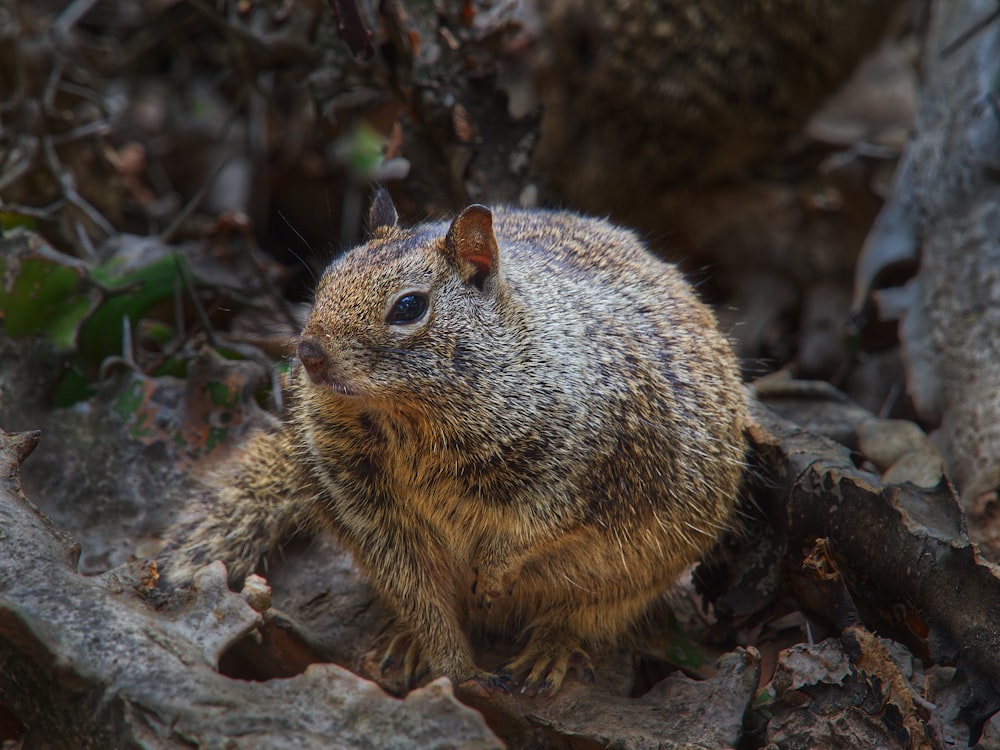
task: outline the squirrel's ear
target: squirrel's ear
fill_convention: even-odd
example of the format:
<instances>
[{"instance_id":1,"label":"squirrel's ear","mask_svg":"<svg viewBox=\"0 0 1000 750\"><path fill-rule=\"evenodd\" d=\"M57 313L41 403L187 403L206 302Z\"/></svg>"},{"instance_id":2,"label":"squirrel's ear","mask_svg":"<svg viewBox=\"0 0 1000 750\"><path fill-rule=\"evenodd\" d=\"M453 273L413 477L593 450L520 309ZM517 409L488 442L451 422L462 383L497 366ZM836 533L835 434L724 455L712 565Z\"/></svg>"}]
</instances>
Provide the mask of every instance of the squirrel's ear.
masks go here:
<instances>
[{"instance_id":1,"label":"squirrel's ear","mask_svg":"<svg viewBox=\"0 0 1000 750\"><path fill-rule=\"evenodd\" d=\"M367 231L369 235L375 234L379 229L396 227L398 222L398 214L388 190L380 184L374 193L367 219Z\"/></svg>"},{"instance_id":2,"label":"squirrel's ear","mask_svg":"<svg viewBox=\"0 0 1000 750\"><path fill-rule=\"evenodd\" d=\"M493 229L492 212L482 205L474 204L464 209L454 220L445 238L446 251L460 267L468 267L471 263L470 276L480 283L498 268L499 250Z\"/></svg>"}]
</instances>

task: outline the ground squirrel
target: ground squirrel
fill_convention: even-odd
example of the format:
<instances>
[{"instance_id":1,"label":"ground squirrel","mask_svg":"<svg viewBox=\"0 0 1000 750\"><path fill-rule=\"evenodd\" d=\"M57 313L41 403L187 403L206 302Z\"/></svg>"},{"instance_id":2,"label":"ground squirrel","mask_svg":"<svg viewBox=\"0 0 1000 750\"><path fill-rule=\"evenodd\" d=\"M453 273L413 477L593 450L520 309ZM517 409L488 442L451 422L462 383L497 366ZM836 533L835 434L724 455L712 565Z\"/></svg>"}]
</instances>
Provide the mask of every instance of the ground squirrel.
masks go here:
<instances>
[{"instance_id":1,"label":"ground squirrel","mask_svg":"<svg viewBox=\"0 0 1000 750\"><path fill-rule=\"evenodd\" d=\"M738 176L768 157L791 136L800 131L810 113L845 80L861 57L880 40L901 0L549 0L538 3L545 30L547 61L540 64L544 115L537 157L540 168L565 200L586 211L612 211L633 221L640 203L656 218L659 194Z\"/></svg>"},{"instance_id":2,"label":"ground squirrel","mask_svg":"<svg viewBox=\"0 0 1000 750\"><path fill-rule=\"evenodd\" d=\"M427 673L492 689L519 682L528 694L557 691L570 668L585 680L594 678L588 651L613 644L626 636L681 571L710 549L732 519L744 468L747 414L735 357L711 314L673 266L651 257L633 232L567 212L467 207L455 220L402 228L387 192L373 200L369 240L332 263L319 281L314 308L301 335L287 421L278 432L258 436L227 471L189 504L161 558L165 579L177 585L198 567L221 558L237 584L253 569L260 556L291 530L304 526L332 526L397 616L398 632L386 655L410 682ZM491 673L474 664L468 635L474 629L524 638L521 655Z\"/></svg>"}]
</instances>

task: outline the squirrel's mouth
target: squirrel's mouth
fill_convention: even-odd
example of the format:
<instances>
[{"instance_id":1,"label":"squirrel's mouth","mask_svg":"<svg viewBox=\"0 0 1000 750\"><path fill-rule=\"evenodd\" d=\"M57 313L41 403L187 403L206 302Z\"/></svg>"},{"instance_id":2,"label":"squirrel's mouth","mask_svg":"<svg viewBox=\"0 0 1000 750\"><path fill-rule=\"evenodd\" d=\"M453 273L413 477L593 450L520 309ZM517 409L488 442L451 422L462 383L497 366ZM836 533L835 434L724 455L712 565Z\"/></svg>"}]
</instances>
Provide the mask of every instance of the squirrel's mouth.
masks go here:
<instances>
[{"instance_id":1,"label":"squirrel's mouth","mask_svg":"<svg viewBox=\"0 0 1000 750\"><path fill-rule=\"evenodd\" d=\"M342 381L331 378L326 378L323 384L340 395L350 397L354 397L362 395L359 391L351 387Z\"/></svg>"},{"instance_id":2,"label":"squirrel's mouth","mask_svg":"<svg viewBox=\"0 0 1000 750\"><path fill-rule=\"evenodd\" d=\"M363 395L363 391L346 380L336 377L329 372L325 371L318 373L306 371L309 378L315 385L333 392L341 396L350 397L359 397Z\"/></svg>"}]
</instances>

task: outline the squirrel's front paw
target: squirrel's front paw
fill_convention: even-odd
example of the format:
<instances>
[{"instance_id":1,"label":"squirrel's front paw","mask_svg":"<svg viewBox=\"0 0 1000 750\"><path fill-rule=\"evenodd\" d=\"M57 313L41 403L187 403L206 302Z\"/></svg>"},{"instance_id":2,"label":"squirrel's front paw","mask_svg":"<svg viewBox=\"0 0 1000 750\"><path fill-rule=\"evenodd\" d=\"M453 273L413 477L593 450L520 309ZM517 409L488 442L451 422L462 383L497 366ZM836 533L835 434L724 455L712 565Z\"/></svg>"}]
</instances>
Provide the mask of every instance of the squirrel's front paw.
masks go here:
<instances>
[{"instance_id":1,"label":"squirrel's front paw","mask_svg":"<svg viewBox=\"0 0 1000 750\"><path fill-rule=\"evenodd\" d=\"M429 672L429 665L423 656L419 641L410 632L400 631L392 637L382 655L379 665L381 684L392 692L405 693L415 689Z\"/></svg>"},{"instance_id":2,"label":"squirrel's front paw","mask_svg":"<svg viewBox=\"0 0 1000 750\"><path fill-rule=\"evenodd\" d=\"M436 651L424 644L418 636L401 625L393 625L389 645L384 650L371 652L364 660L366 674L373 678L388 692L402 696L426 682L429 677L443 674L449 676L454 684L479 695L484 695L502 692L509 693L514 680L508 675L487 673L477 668L470 656L461 650ZM380 653L380 661L374 661Z\"/></svg>"},{"instance_id":3,"label":"squirrel's front paw","mask_svg":"<svg viewBox=\"0 0 1000 750\"><path fill-rule=\"evenodd\" d=\"M162 591L170 592L178 589L190 587L196 572L211 562L202 549L193 545L184 546L174 543L170 543L159 553L156 559L158 574L157 587Z\"/></svg>"},{"instance_id":4,"label":"squirrel's front paw","mask_svg":"<svg viewBox=\"0 0 1000 750\"><path fill-rule=\"evenodd\" d=\"M479 567L474 567L473 571L475 576L471 589L473 595L477 596L477 606L481 608L490 608L495 600L512 594L517 580L516 573L510 572L504 573L494 570L481 572Z\"/></svg>"}]
</instances>

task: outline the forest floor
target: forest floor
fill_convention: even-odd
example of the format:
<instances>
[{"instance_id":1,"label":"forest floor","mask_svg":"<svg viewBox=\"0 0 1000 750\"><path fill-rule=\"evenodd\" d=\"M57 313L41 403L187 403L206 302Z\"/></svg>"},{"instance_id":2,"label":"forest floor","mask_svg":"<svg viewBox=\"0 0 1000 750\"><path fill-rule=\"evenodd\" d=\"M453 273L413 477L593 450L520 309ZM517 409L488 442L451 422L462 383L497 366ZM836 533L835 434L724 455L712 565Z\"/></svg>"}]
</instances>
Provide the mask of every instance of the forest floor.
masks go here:
<instances>
[{"instance_id":1,"label":"forest floor","mask_svg":"<svg viewBox=\"0 0 1000 750\"><path fill-rule=\"evenodd\" d=\"M534 59L547 31L520 3L118 2L78 0L0 6L0 457L0 742L4 747L181 745L264 747L388 746L523 747L1000 747L1000 579L992 562L998 552L995 347L990 287L998 273L992 142L1000 116L993 84L1000 45L990 3L912 3L848 80L773 157L735 180L665 190L652 210L622 211L623 196L592 190L580 207L533 158L543 127ZM595 687L571 679L554 699L456 694L445 679L412 691L378 683L372 655L387 616L333 539L290 540L241 594L228 591L221 567L209 566L188 594L161 594L152 565L190 475L226 459L250 431L274 426L313 284L327 262L359 239L366 202L375 183L388 185L406 221L450 215L472 202L579 207L637 227L654 251L680 264L715 308L740 357L754 404L756 464L744 529L725 540L723 556L686 577L669 597L674 612L643 654L605 655ZM512 644L477 644L482 661L498 661ZM971 333L954 334L938 313L951 308ZM963 112L985 130L960 129ZM961 265L974 280L939 271ZM977 81L986 93L946 83Z\"/></svg>"}]
</instances>

